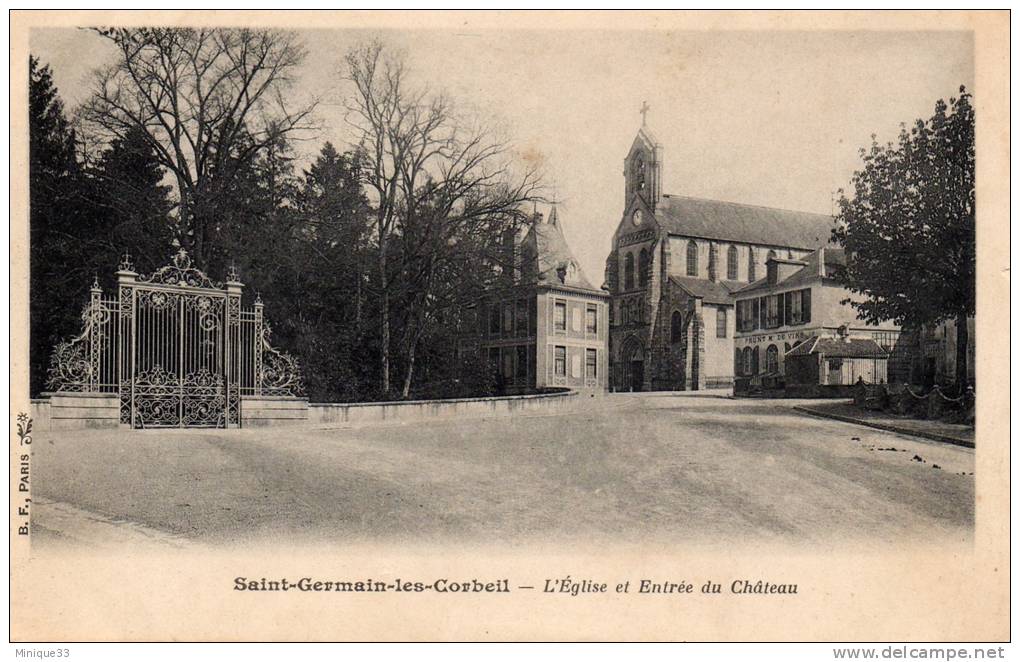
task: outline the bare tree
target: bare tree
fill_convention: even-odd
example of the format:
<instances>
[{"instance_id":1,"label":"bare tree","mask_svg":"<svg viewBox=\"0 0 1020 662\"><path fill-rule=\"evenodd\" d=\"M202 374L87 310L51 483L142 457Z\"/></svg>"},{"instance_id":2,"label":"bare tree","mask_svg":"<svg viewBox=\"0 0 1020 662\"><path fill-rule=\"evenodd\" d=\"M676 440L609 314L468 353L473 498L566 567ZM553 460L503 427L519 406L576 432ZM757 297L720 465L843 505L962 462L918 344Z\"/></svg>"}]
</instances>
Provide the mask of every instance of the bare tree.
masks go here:
<instances>
[{"instance_id":1,"label":"bare tree","mask_svg":"<svg viewBox=\"0 0 1020 662\"><path fill-rule=\"evenodd\" d=\"M450 276L449 270L440 278L451 251L463 249L458 243L469 234L501 235L495 226L522 219L518 207L538 197L539 175L532 169L515 172L508 142L497 139L486 127L458 119L448 98L409 83L406 60L402 55L388 52L380 42L371 42L348 51L345 75L355 89L348 102L347 122L355 129L364 180L374 198L380 304L381 376L383 392L390 392L391 334L391 306L394 293L389 264L391 244L396 234L415 238L416 258L406 256L411 242L403 241L403 284L414 288L413 296L401 298L410 304L403 342L407 367L402 392L404 398L409 394L418 342L440 300L437 293Z\"/></svg>"},{"instance_id":2,"label":"bare tree","mask_svg":"<svg viewBox=\"0 0 1020 662\"><path fill-rule=\"evenodd\" d=\"M163 165L173 175L178 196L178 237L202 266L208 262L210 219L203 207L215 195L219 180L230 178L232 170L254 159L261 151L292 133L311 128L310 119L316 102L291 109L284 95L305 53L292 33L273 30L229 29L141 28L95 30L116 45L118 56L113 64L96 72L94 95L82 109L82 119L109 139L126 137L132 130L141 129Z\"/></svg>"}]
</instances>

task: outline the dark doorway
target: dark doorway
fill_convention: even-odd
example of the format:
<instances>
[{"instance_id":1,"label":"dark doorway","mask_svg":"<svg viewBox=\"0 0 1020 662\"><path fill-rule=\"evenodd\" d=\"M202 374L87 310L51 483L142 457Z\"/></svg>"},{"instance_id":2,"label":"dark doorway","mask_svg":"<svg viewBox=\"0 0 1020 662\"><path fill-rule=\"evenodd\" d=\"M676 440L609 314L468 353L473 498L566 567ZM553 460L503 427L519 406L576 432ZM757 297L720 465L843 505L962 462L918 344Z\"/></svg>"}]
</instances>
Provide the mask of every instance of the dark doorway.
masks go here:
<instances>
[{"instance_id":1,"label":"dark doorway","mask_svg":"<svg viewBox=\"0 0 1020 662\"><path fill-rule=\"evenodd\" d=\"M639 360L631 360L631 390L635 392L641 391L643 386L643 361Z\"/></svg>"}]
</instances>

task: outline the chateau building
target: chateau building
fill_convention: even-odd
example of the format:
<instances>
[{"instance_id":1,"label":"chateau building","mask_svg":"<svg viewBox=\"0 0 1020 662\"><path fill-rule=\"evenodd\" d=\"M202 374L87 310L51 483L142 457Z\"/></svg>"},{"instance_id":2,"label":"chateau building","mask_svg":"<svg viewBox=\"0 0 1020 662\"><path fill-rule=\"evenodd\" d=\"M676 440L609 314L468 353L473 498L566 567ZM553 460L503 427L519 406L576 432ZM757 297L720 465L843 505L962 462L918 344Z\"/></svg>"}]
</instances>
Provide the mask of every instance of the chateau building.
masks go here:
<instances>
[{"instance_id":1,"label":"chateau building","mask_svg":"<svg viewBox=\"0 0 1020 662\"><path fill-rule=\"evenodd\" d=\"M588 393L606 392L608 385L609 294L591 284L567 245L554 205L546 222L538 212L533 217L531 226L521 242L508 237L508 245L512 247L514 268L505 270L501 282L477 308L477 325L473 340L479 351L484 353L505 392L520 393L546 388L565 387Z\"/></svg>"},{"instance_id":2,"label":"chateau building","mask_svg":"<svg viewBox=\"0 0 1020 662\"><path fill-rule=\"evenodd\" d=\"M664 150L643 122L624 162L624 211L613 237L612 249L606 262L605 285L611 295L609 351L612 389L618 391L659 390L693 390L728 387L734 383L734 339L736 331L734 292L765 277L769 259L803 260L829 241L832 224L830 216L666 194L662 190Z\"/></svg>"}]
</instances>

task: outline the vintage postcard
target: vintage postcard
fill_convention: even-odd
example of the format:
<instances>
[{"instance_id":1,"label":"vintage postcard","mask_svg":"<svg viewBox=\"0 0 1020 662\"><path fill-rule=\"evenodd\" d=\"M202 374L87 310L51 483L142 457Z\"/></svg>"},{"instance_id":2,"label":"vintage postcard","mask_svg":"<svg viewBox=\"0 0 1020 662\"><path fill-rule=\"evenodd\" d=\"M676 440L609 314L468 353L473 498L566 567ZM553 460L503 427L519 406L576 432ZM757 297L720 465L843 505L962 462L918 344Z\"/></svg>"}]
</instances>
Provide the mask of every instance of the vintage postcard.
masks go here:
<instances>
[{"instance_id":1,"label":"vintage postcard","mask_svg":"<svg viewBox=\"0 0 1020 662\"><path fill-rule=\"evenodd\" d=\"M995 642L1009 640L1009 12L46 12L14 11L11 17L11 204L10 601L12 642L413 641Z\"/></svg>"}]
</instances>

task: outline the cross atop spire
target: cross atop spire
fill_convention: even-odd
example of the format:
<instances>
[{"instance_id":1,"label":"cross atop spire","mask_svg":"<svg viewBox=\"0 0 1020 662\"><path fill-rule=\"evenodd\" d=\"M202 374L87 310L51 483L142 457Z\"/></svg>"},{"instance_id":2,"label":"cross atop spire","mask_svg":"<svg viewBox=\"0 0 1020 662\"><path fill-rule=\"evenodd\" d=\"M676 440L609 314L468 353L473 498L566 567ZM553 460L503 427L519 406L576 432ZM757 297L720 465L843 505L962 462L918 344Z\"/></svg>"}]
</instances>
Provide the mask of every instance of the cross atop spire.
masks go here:
<instances>
[{"instance_id":1,"label":"cross atop spire","mask_svg":"<svg viewBox=\"0 0 1020 662\"><path fill-rule=\"evenodd\" d=\"M647 114L651 108L647 102L648 101L643 101L641 109L639 111L642 116L642 127L646 126L647 122Z\"/></svg>"}]
</instances>

